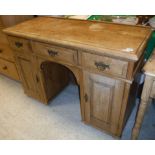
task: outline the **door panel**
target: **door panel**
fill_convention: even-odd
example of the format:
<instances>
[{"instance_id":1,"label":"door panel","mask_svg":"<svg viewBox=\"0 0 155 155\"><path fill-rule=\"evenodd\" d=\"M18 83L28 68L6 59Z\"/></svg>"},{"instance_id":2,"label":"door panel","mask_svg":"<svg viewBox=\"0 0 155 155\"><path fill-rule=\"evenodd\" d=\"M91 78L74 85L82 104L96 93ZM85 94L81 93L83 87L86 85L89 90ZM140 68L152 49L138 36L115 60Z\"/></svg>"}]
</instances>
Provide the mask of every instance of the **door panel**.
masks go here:
<instances>
[{"instance_id":1,"label":"door panel","mask_svg":"<svg viewBox=\"0 0 155 155\"><path fill-rule=\"evenodd\" d=\"M124 91L124 82L116 79L114 79L91 73L89 73L85 71L84 74L84 82L85 102L85 120L86 122L94 125L102 129L106 130L115 134L117 131L119 119L121 107ZM87 100L86 98L87 95Z\"/></svg>"},{"instance_id":2,"label":"door panel","mask_svg":"<svg viewBox=\"0 0 155 155\"><path fill-rule=\"evenodd\" d=\"M113 94L113 86L108 85L97 81L92 81L92 89L91 93L92 98L91 103L91 115L96 118L107 123L110 121L110 116L111 106Z\"/></svg>"},{"instance_id":3,"label":"door panel","mask_svg":"<svg viewBox=\"0 0 155 155\"><path fill-rule=\"evenodd\" d=\"M24 89L25 93L30 96L40 100L40 98L38 92L36 88L37 78L35 78L34 73L34 71L32 69L33 63L32 65L31 61L26 59L19 56L16 57L17 66L20 76Z\"/></svg>"}]
</instances>

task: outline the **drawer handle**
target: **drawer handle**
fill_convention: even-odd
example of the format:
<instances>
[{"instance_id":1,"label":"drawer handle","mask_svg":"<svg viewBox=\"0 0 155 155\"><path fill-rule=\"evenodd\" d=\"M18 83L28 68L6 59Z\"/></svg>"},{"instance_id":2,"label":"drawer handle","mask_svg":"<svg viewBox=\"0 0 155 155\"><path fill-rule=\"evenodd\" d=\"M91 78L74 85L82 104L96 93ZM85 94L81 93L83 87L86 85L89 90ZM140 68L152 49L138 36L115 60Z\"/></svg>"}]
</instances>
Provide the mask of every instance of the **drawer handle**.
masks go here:
<instances>
[{"instance_id":1,"label":"drawer handle","mask_svg":"<svg viewBox=\"0 0 155 155\"><path fill-rule=\"evenodd\" d=\"M104 71L106 69L110 69L110 66L109 65L102 62L95 62L95 66L98 67L96 68L102 71Z\"/></svg>"},{"instance_id":2,"label":"drawer handle","mask_svg":"<svg viewBox=\"0 0 155 155\"><path fill-rule=\"evenodd\" d=\"M4 65L3 70L7 70L7 66L5 66Z\"/></svg>"},{"instance_id":3,"label":"drawer handle","mask_svg":"<svg viewBox=\"0 0 155 155\"><path fill-rule=\"evenodd\" d=\"M58 54L58 52L57 51L49 50L48 51L49 55L53 57L57 56Z\"/></svg>"},{"instance_id":4,"label":"drawer handle","mask_svg":"<svg viewBox=\"0 0 155 155\"><path fill-rule=\"evenodd\" d=\"M23 46L23 43L19 42L15 42L16 47L19 48Z\"/></svg>"},{"instance_id":5,"label":"drawer handle","mask_svg":"<svg viewBox=\"0 0 155 155\"><path fill-rule=\"evenodd\" d=\"M0 53L4 52L2 51L4 50L0 49Z\"/></svg>"}]
</instances>

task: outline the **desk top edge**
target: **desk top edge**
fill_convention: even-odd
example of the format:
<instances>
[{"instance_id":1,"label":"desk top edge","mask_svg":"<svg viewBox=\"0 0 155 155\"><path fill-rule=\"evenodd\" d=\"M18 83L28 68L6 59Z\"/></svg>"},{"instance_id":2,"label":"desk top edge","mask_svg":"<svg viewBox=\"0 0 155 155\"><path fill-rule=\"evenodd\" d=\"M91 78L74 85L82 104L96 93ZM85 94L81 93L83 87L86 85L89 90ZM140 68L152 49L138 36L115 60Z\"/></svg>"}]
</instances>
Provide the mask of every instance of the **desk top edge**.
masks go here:
<instances>
[{"instance_id":1,"label":"desk top edge","mask_svg":"<svg viewBox=\"0 0 155 155\"><path fill-rule=\"evenodd\" d=\"M24 38L29 39L41 41L49 43L52 43L61 44L65 46L68 46L80 48L84 50L89 50L96 51L100 53L110 55L108 56L113 56L126 59L130 61L137 61L141 55L142 51L146 47L144 47L150 36L152 32L151 28L140 26L126 25L110 23L106 22L85 21L83 20L68 19L51 17L37 17L37 18L27 21L12 27L7 28L3 30L6 34ZM47 36L43 35L42 36L40 31L40 33L34 30L35 32L34 34L32 29L33 25L35 30L37 24L42 21L42 22L46 21L44 26L46 27L46 24L48 28L48 22L53 21L51 20L60 22L59 21L61 20L63 22L67 20L68 24L72 23L75 24L79 23L80 27L80 29L83 25L81 26L80 24L87 23L95 23L99 24L104 27L106 25L113 27L114 24L118 29L118 25L119 26L122 28L134 28L145 31L145 33L143 32L145 35L140 35L144 38L140 39L142 38L139 39L141 42L140 46L137 47L137 51L134 53L130 52L132 53L123 52L117 49L110 49L99 46L93 46L93 42L92 44L87 44L87 42L76 42L73 40L71 41L63 40L55 38L48 38ZM25 29L24 27L27 26L31 25L31 28L26 30ZM135 38L138 37L137 35ZM98 36L100 35L98 34L97 34Z\"/></svg>"}]
</instances>

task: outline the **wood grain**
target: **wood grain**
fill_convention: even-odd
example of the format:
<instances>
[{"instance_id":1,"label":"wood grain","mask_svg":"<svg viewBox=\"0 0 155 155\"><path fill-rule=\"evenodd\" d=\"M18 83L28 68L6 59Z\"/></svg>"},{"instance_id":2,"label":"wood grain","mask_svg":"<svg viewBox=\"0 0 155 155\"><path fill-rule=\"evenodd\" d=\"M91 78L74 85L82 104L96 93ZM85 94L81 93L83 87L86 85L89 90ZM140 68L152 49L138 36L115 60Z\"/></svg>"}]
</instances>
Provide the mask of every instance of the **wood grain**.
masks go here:
<instances>
[{"instance_id":1,"label":"wood grain","mask_svg":"<svg viewBox=\"0 0 155 155\"><path fill-rule=\"evenodd\" d=\"M146 110L149 104L149 100L151 92L153 81L154 79L155 81L155 78L150 76L146 76L144 86L142 93L141 100L138 110L136 119L132 132L132 139L137 139L141 128L145 113Z\"/></svg>"},{"instance_id":2,"label":"wood grain","mask_svg":"<svg viewBox=\"0 0 155 155\"><path fill-rule=\"evenodd\" d=\"M18 66L18 70L24 87L25 93L37 99L46 104L48 104L49 100L54 98L69 82L69 75L73 74L80 90L80 104L82 120L86 123L94 126L102 130L104 130L116 136L121 136L123 128L131 110L129 100L130 88L134 79L135 74L141 69L143 60L144 49L151 32L149 28L137 26L133 26L87 21L61 19L54 18L40 17L3 30L8 34L9 40L14 52ZM133 52L126 52L127 48L132 48ZM20 43L16 46L16 42Z\"/></svg>"},{"instance_id":3,"label":"wood grain","mask_svg":"<svg viewBox=\"0 0 155 155\"><path fill-rule=\"evenodd\" d=\"M99 72L104 72L108 74L114 74L118 76L123 77L125 78L127 73L128 62L120 60L109 58L111 57L102 56L86 53L83 52L82 55L82 65L87 68L89 69L93 69L98 71ZM102 64L103 65L108 66L104 68L104 66L102 68Z\"/></svg>"},{"instance_id":4,"label":"wood grain","mask_svg":"<svg viewBox=\"0 0 155 155\"><path fill-rule=\"evenodd\" d=\"M84 85L85 83L84 90L85 94L87 94L89 100L85 100L85 119L88 123L92 122L93 124L94 125L109 131L113 134L115 135L117 132L118 125L121 106L123 95L124 86L124 82L110 78L86 72L84 74Z\"/></svg>"},{"instance_id":5,"label":"wood grain","mask_svg":"<svg viewBox=\"0 0 155 155\"><path fill-rule=\"evenodd\" d=\"M13 63L0 58L0 73L1 73L15 80L19 80L19 78L16 68L15 64Z\"/></svg>"},{"instance_id":6,"label":"wood grain","mask_svg":"<svg viewBox=\"0 0 155 155\"><path fill-rule=\"evenodd\" d=\"M30 44L29 40L21 38L9 36L8 38L10 45L12 48L13 49L16 51L21 52L30 52L31 51L32 52L30 48Z\"/></svg>"},{"instance_id":7,"label":"wood grain","mask_svg":"<svg viewBox=\"0 0 155 155\"><path fill-rule=\"evenodd\" d=\"M75 64L76 66L77 62L77 51L75 50L70 49L58 46L47 44L35 42L32 42L32 46L33 50L34 51L41 55L49 57L52 59L54 59L56 61L63 61L64 63L67 62L65 63Z\"/></svg>"},{"instance_id":8,"label":"wood grain","mask_svg":"<svg viewBox=\"0 0 155 155\"><path fill-rule=\"evenodd\" d=\"M80 49L84 49L88 51L96 52L112 56L116 56L122 58L129 59L127 60L137 61L146 46L147 40L149 39L151 32L152 32L150 28L143 27L137 26L131 26L115 24L107 23L102 22L102 23L87 21L73 20L69 20L57 18L45 17L39 17L34 19L4 30L4 32L10 35L20 36L22 37L40 41L52 43L65 45ZM134 51L128 52L123 51L129 48L130 48Z\"/></svg>"},{"instance_id":9,"label":"wood grain","mask_svg":"<svg viewBox=\"0 0 155 155\"><path fill-rule=\"evenodd\" d=\"M16 66L13 52L9 45L9 43L7 37L7 36L1 31L5 28L16 24L31 18L34 16L25 16L27 15L23 16L22 15L20 16L10 15L6 16L2 15L0 17L0 56L2 65L1 67L5 65L6 67L7 65L7 69L4 72L3 68L0 72L0 73L4 74L9 77L11 78L19 81L19 76L16 68L18 67Z\"/></svg>"}]
</instances>

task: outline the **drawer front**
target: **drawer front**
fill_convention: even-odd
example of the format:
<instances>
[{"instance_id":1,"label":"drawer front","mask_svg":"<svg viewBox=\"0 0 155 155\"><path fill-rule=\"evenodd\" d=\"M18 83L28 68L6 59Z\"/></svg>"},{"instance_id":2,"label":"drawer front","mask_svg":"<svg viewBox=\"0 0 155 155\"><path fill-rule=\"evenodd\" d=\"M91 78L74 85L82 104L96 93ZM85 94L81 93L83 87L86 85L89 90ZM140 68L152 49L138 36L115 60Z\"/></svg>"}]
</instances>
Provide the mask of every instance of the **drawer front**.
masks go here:
<instances>
[{"instance_id":1,"label":"drawer front","mask_svg":"<svg viewBox=\"0 0 155 155\"><path fill-rule=\"evenodd\" d=\"M14 61L13 62L15 61L13 56L13 52L9 46L10 45L5 44L1 44L0 42L0 58L2 58L6 59L10 61Z\"/></svg>"},{"instance_id":2,"label":"drawer front","mask_svg":"<svg viewBox=\"0 0 155 155\"><path fill-rule=\"evenodd\" d=\"M16 80L19 80L19 78L15 64L11 62L1 59L0 60L0 73L1 73L7 76Z\"/></svg>"},{"instance_id":3,"label":"drawer front","mask_svg":"<svg viewBox=\"0 0 155 155\"><path fill-rule=\"evenodd\" d=\"M8 36L8 39L11 47L15 50L19 52L30 52L31 51L30 46L29 40L23 39L24 38L19 38L11 36Z\"/></svg>"},{"instance_id":4,"label":"drawer front","mask_svg":"<svg viewBox=\"0 0 155 155\"><path fill-rule=\"evenodd\" d=\"M47 56L52 59L56 61L58 61L72 64L76 64L77 62L77 51L75 50L70 49L66 48L53 45L45 44L44 43L32 42L32 47L33 51L40 54L40 55Z\"/></svg>"},{"instance_id":5,"label":"drawer front","mask_svg":"<svg viewBox=\"0 0 155 155\"><path fill-rule=\"evenodd\" d=\"M82 65L87 68L89 69L93 69L94 71L107 73L109 74L113 74L117 75L121 77L126 77L127 72L128 62L123 61L115 59L109 57L96 55L87 53L85 53L83 51L82 56Z\"/></svg>"}]
</instances>

